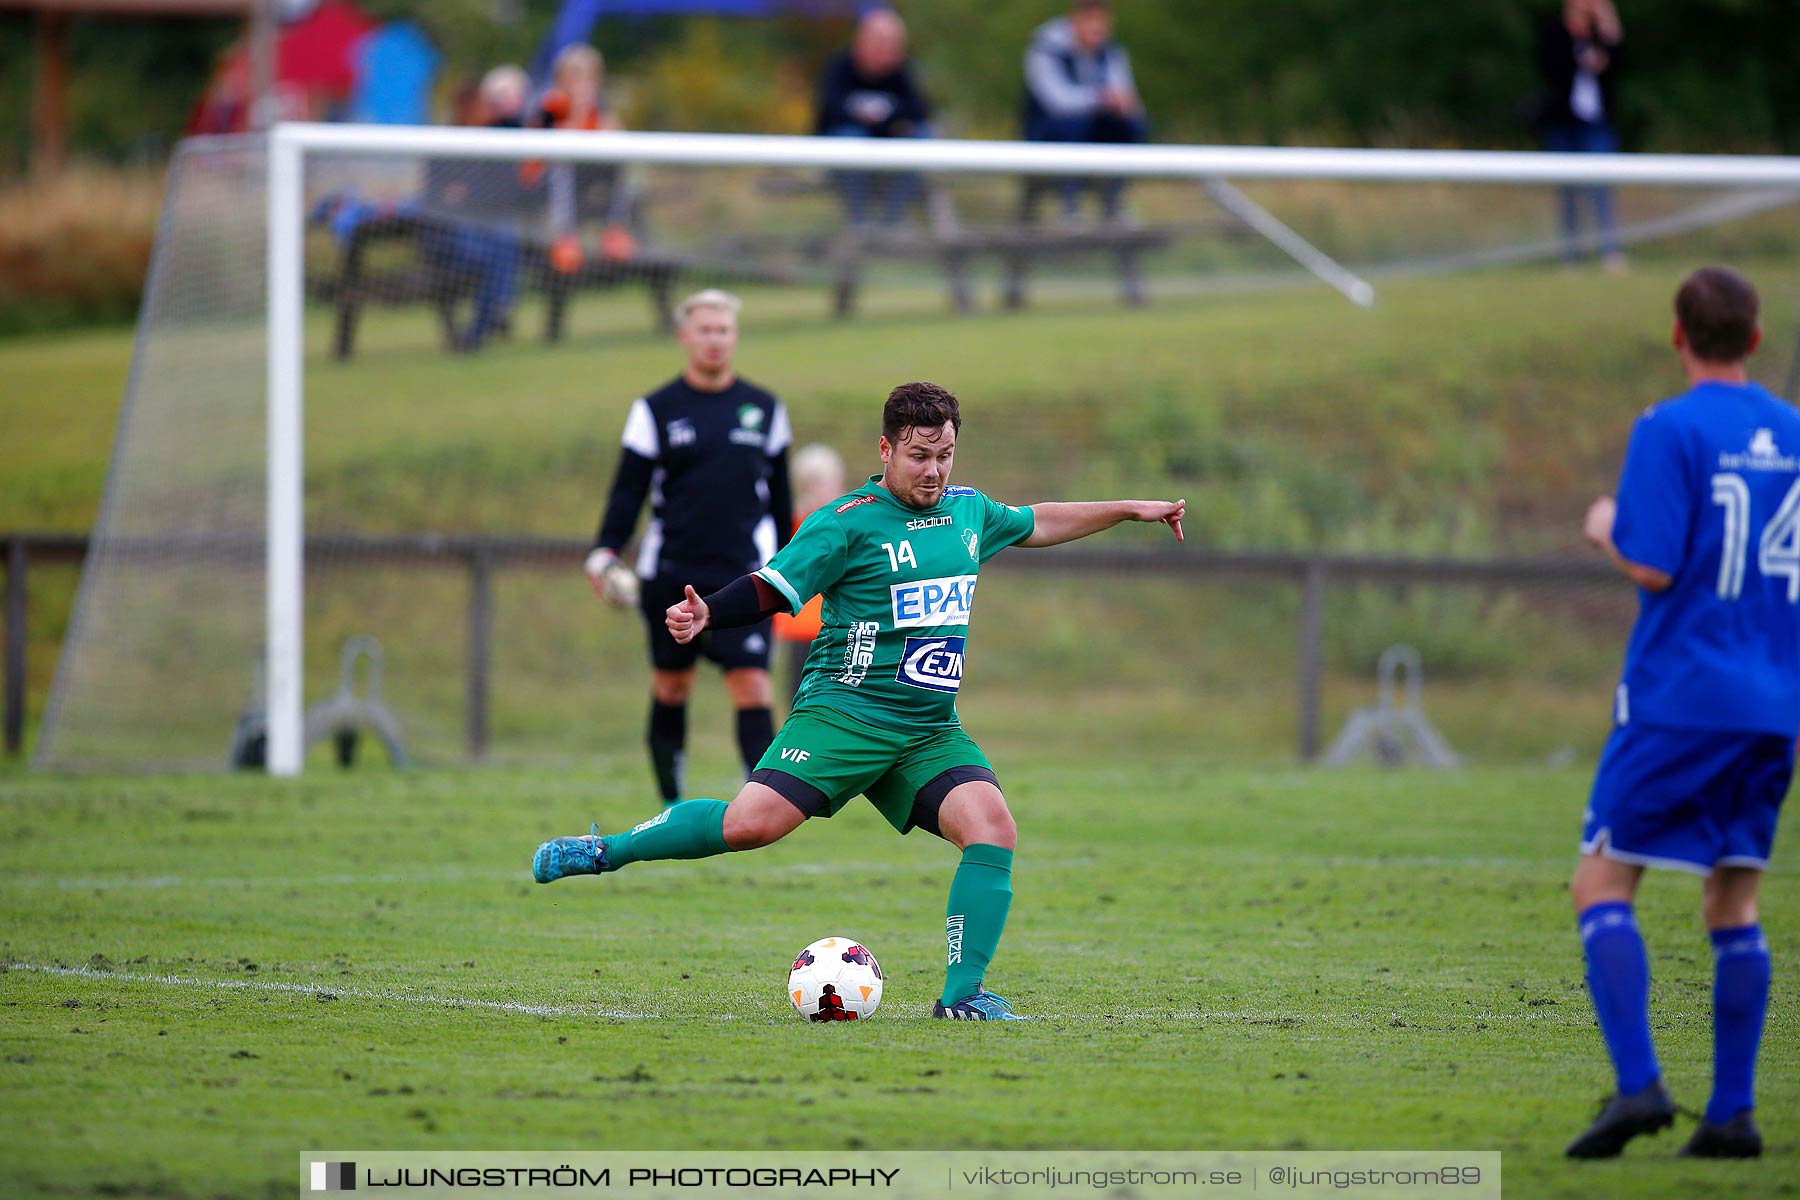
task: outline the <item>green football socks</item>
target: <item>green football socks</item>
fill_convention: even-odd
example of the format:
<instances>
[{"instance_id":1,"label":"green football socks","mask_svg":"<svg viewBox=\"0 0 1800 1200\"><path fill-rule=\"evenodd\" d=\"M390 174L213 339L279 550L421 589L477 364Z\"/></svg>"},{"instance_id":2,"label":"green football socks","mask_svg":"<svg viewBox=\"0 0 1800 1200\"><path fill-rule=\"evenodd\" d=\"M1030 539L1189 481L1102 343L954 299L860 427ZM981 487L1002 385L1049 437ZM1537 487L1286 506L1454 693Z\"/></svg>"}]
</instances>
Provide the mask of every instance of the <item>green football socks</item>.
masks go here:
<instances>
[{"instance_id":1,"label":"green football socks","mask_svg":"<svg viewBox=\"0 0 1800 1200\"><path fill-rule=\"evenodd\" d=\"M659 814L623 833L604 835L606 867L611 871L637 861L704 858L728 852L722 828L727 802L716 799L693 799L667 807Z\"/></svg>"},{"instance_id":2,"label":"green football socks","mask_svg":"<svg viewBox=\"0 0 1800 1200\"><path fill-rule=\"evenodd\" d=\"M942 1004L947 1007L977 993L1001 937L1012 898L1010 875L1014 851L992 844L971 844L965 848L950 889L946 912L947 968Z\"/></svg>"}]
</instances>

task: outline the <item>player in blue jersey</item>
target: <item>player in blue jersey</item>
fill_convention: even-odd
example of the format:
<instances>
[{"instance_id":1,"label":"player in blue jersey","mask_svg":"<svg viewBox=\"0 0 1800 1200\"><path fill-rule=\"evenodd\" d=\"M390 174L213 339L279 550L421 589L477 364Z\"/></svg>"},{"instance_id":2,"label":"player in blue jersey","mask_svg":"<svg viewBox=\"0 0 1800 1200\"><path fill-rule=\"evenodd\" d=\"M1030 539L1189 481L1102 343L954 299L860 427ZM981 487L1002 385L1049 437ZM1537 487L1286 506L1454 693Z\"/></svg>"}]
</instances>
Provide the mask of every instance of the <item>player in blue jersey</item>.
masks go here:
<instances>
[{"instance_id":1,"label":"player in blue jersey","mask_svg":"<svg viewBox=\"0 0 1800 1200\"><path fill-rule=\"evenodd\" d=\"M1586 516L1584 535L1640 587L1640 603L1615 701L1615 726L1596 772L1572 892L1595 1012L1617 1075L1617 1092L1567 1152L1573 1158L1615 1157L1632 1137L1671 1125L1675 1112L1651 1042L1647 953L1631 905L1645 866L1674 868L1703 876L1702 910L1715 953L1713 1092L1684 1156L1754 1158L1763 1144L1753 1117L1753 1074L1770 988L1770 954L1758 922L1757 893L1793 770L1800 717L1800 412L1748 379L1745 362L1760 340L1755 290L1733 270L1708 266L1687 277L1676 295L1673 340L1691 387L1647 410L1633 428L1616 497L1598 498Z\"/></svg>"}]
</instances>

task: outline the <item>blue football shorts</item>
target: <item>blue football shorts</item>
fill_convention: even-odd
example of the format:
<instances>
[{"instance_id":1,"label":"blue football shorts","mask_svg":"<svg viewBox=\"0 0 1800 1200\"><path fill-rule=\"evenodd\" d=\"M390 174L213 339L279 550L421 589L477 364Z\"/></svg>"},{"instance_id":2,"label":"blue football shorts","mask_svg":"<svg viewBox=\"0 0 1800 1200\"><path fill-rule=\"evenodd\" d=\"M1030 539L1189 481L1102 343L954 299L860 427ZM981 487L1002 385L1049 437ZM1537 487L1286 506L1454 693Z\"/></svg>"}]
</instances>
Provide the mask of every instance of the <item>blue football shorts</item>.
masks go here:
<instances>
[{"instance_id":1,"label":"blue football shorts","mask_svg":"<svg viewBox=\"0 0 1800 1200\"><path fill-rule=\"evenodd\" d=\"M1705 875L1715 867L1767 867L1782 802L1789 788L1795 765L1795 740L1789 736L1746 732L1630 725L1616 726L1602 754L1584 821L1581 852L1641 865L1673 868Z\"/></svg>"}]
</instances>

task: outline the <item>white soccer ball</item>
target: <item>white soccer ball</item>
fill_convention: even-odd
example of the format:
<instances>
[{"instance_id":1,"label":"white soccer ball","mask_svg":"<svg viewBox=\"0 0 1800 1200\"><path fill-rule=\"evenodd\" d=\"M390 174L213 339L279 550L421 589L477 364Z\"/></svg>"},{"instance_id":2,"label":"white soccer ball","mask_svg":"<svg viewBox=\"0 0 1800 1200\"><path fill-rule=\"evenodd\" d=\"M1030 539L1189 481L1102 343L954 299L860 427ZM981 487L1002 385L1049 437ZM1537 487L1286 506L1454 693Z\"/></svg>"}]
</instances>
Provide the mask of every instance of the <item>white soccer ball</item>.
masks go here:
<instances>
[{"instance_id":1,"label":"white soccer ball","mask_svg":"<svg viewBox=\"0 0 1800 1200\"><path fill-rule=\"evenodd\" d=\"M865 1019L874 1014L882 997L884 977L875 957L860 943L846 937L827 937L808 945L795 959L788 981L788 994L797 1012L813 1022Z\"/></svg>"}]
</instances>

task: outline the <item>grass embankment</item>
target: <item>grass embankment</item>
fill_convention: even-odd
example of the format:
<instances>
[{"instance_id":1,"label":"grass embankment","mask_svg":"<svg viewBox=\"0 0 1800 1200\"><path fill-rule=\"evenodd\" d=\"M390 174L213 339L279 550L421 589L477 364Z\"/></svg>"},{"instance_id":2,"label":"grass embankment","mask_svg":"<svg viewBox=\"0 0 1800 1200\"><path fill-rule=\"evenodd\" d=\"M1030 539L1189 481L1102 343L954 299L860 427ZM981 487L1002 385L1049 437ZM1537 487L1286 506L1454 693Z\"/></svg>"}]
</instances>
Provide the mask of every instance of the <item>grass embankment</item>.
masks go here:
<instances>
[{"instance_id":1,"label":"grass embankment","mask_svg":"<svg viewBox=\"0 0 1800 1200\"><path fill-rule=\"evenodd\" d=\"M1666 341L1669 290L1686 264L1642 259L1628 277L1527 270L1390 284L1367 314L1318 289L1167 299L1145 312L1051 302L1034 311L958 320L937 313L935 292L874 294L866 317L827 325L816 292L749 292L741 368L787 399L799 440L834 443L858 471L871 468L875 403L892 382L922 376L947 381L965 398L967 421L958 477L1011 500L1177 492L1190 498L1190 534L1199 546L1460 554L1576 551L1575 521L1590 495L1611 486L1631 416L1680 384ZM627 401L674 372L673 348L648 333L640 296L582 297L565 344L542 347L534 308L520 313L518 340L473 357L444 356L427 312L371 313L355 361L327 362L322 314L310 326L308 516L313 529L480 531L585 537L601 503ZM1231 753L1280 756L1291 746L1296 597L1288 586L1194 589L1176 584L1005 577L1003 557L985 603L967 709L1022 728L1072 697L1130 728L1215 730ZM1327 613L1328 731L1351 704L1366 702L1374 653L1398 639L1421 645L1433 680L1427 704L1461 748L1492 757L1530 756L1596 744L1630 599L1565 593L1419 590L1411 594L1335 590ZM565 576L504 576L497 610L496 751L530 755L624 749L635 743L641 705L637 635L629 620L599 618L571 568ZM0 528L85 528L95 512L130 343L125 334L103 333L0 343L9 436L0 440ZM456 753L463 583L452 574L436 582L364 579L351 593L318 593L310 694L330 690L341 636L369 628L389 643L389 693L418 697L409 719L430 755ZM34 717L47 687L72 588L68 571L42 570L34 576L30 695ZM1762 285L1771 345L1756 366L1771 384L1784 372L1800 270L1747 263ZM260 379L240 376L216 384L234 405L259 403ZM1179 723L1161 710L1171 696L1187 701ZM701 739L698 754L728 756L724 742ZM246 692L248 671L221 686Z\"/></svg>"}]
</instances>

